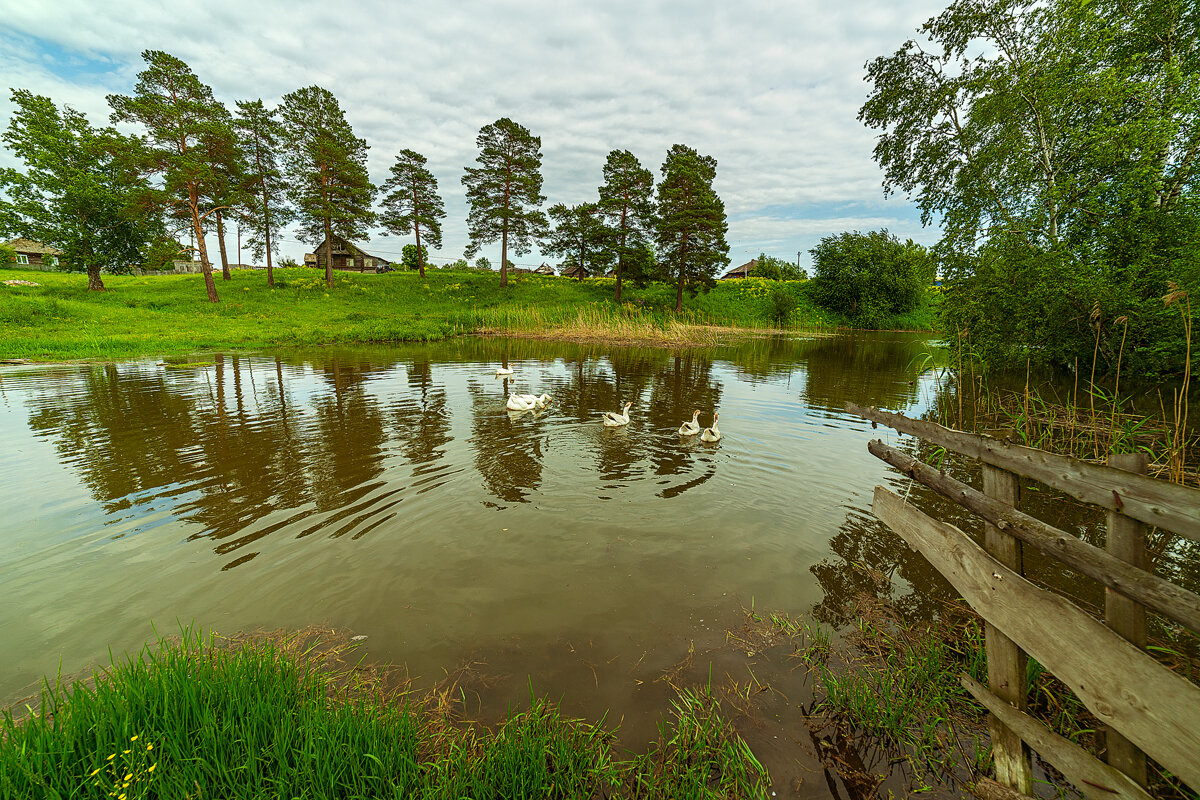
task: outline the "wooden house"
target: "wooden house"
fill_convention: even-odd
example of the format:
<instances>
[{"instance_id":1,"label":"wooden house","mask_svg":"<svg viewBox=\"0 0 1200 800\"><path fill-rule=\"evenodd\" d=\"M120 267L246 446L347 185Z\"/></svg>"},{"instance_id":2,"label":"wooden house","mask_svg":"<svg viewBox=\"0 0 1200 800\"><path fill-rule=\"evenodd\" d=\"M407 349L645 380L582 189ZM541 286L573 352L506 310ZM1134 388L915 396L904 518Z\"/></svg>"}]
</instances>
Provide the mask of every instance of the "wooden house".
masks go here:
<instances>
[{"instance_id":1,"label":"wooden house","mask_svg":"<svg viewBox=\"0 0 1200 800\"><path fill-rule=\"evenodd\" d=\"M563 277L574 278L579 279L581 276L581 269L578 264L573 264L561 269L559 275ZM582 270L582 277L587 277L587 272Z\"/></svg>"},{"instance_id":2,"label":"wooden house","mask_svg":"<svg viewBox=\"0 0 1200 800\"><path fill-rule=\"evenodd\" d=\"M534 274L545 276L555 276L555 272L553 267L544 261L538 268L533 271Z\"/></svg>"},{"instance_id":3,"label":"wooden house","mask_svg":"<svg viewBox=\"0 0 1200 800\"><path fill-rule=\"evenodd\" d=\"M16 252L16 265L32 269L48 270L57 268L62 252L54 248L29 239L18 237L4 243Z\"/></svg>"},{"instance_id":4,"label":"wooden house","mask_svg":"<svg viewBox=\"0 0 1200 800\"><path fill-rule=\"evenodd\" d=\"M720 280L724 280L750 277L750 273L758 263L757 259L753 259L738 267L732 269L720 277Z\"/></svg>"},{"instance_id":5,"label":"wooden house","mask_svg":"<svg viewBox=\"0 0 1200 800\"><path fill-rule=\"evenodd\" d=\"M332 266L334 270L365 272L375 272L377 268L391 263L386 259L371 255L353 243L335 235L332 240ZM326 246L324 241L315 248L315 252L305 254L304 259L305 266L325 269Z\"/></svg>"}]
</instances>

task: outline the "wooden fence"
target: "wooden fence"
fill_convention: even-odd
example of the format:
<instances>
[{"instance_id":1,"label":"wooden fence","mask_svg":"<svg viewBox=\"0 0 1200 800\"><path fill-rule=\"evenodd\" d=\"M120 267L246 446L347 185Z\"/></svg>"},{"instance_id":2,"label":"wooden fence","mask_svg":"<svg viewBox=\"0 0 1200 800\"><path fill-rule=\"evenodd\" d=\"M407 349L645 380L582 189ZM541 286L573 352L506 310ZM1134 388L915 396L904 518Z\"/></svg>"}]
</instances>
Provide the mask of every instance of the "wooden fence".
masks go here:
<instances>
[{"instance_id":1,"label":"wooden fence","mask_svg":"<svg viewBox=\"0 0 1200 800\"><path fill-rule=\"evenodd\" d=\"M1200 596L1148 572L1144 530L1149 524L1200 541L1200 490L1146 477L1143 455L1110 456L1108 465L1097 465L849 403L847 412L983 462L982 493L876 439L869 444L869 452L986 521L983 547L954 526L932 519L880 485L876 486L873 503L874 514L929 560L985 620L988 687L963 674L961 683L989 711L997 781L1024 794L1032 793L1031 748L1062 772L1088 798L1145 798L1147 755L1193 790L1200 791L1200 688L1146 654L1145 613L1149 608L1200 634ZM1107 764L1025 714L1027 653L1064 683L1106 727ZM1108 512L1106 549L1097 548L1019 510L1021 477L1035 480ZM1022 550L1030 545L1106 586L1104 623L1060 596L1032 584L1022 576Z\"/></svg>"}]
</instances>

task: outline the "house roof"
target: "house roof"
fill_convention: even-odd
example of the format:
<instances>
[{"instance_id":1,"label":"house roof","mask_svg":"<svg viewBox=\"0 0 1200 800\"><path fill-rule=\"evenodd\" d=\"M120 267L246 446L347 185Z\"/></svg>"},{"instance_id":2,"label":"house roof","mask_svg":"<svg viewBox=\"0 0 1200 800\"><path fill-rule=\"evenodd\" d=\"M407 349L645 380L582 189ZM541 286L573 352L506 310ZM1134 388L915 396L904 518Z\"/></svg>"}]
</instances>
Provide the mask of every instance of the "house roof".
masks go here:
<instances>
[{"instance_id":1,"label":"house roof","mask_svg":"<svg viewBox=\"0 0 1200 800\"><path fill-rule=\"evenodd\" d=\"M555 275L553 267L544 261L539 267L534 270L534 274L551 276Z\"/></svg>"},{"instance_id":2,"label":"house roof","mask_svg":"<svg viewBox=\"0 0 1200 800\"><path fill-rule=\"evenodd\" d=\"M744 264L730 270L721 277L722 280L736 278L741 278L748 277L750 272L758 263L757 259L752 259Z\"/></svg>"},{"instance_id":3,"label":"house roof","mask_svg":"<svg viewBox=\"0 0 1200 800\"><path fill-rule=\"evenodd\" d=\"M352 242L336 235L334 235L335 242L339 241L348 247L354 254L376 259L385 262L390 263L389 259L373 255L367 252ZM325 244L324 239L315 249L314 256L323 252Z\"/></svg>"},{"instance_id":4,"label":"house roof","mask_svg":"<svg viewBox=\"0 0 1200 800\"><path fill-rule=\"evenodd\" d=\"M560 270L560 276L569 277L577 277L580 273L580 267L576 264L571 265ZM584 272L584 276L586 277L588 273Z\"/></svg>"},{"instance_id":5,"label":"house roof","mask_svg":"<svg viewBox=\"0 0 1200 800\"><path fill-rule=\"evenodd\" d=\"M44 245L36 241L21 237L17 237L4 243L18 253L25 254L37 254L62 255L62 251L50 246Z\"/></svg>"}]
</instances>

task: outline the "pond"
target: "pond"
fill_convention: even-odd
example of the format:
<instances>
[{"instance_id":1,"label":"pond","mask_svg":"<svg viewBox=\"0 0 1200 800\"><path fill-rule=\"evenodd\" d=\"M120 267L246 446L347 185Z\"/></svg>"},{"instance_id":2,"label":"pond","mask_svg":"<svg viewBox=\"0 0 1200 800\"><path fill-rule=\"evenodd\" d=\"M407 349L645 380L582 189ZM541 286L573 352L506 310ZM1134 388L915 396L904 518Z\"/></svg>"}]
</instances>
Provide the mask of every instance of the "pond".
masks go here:
<instances>
[{"instance_id":1,"label":"pond","mask_svg":"<svg viewBox=\"0 0 1200 800\"><path fill-rule=\"evenodd\" d=\"M563 698L569 712L596 719L607 710L633 741L651 736L667 689L652 680L691 651L718 646L750 606L838 624L846 602L858 592L897 593L914 613L951 595L943 581L869 515L873 487L898 477L866 451L869 438L898 438L842 411L846 401L920 415L938 396L935 373L916 374L929 339L913 334L862 333L754 340L721 349L675 351L468 337L427 345L196 357L200 364L134 363L7 368L0 372L0 475L8 495L0 536L0 691L7 704L33 690L42 675L71 674L189 623L223 632L323 624L361 634L369 657L406 665L411 675L431 683L466 663L484 664L499 677L477 702L499 713L533 691ZM718 410L723 439L711 445L676 433L695 408L704 426ZM553 396L545 412L513 415L504 406L510 390ZM632 401L628 427L605 429L599 417ZM494 375L501 363L515 370L508 380Z\"/></svg>"}]
</instances>

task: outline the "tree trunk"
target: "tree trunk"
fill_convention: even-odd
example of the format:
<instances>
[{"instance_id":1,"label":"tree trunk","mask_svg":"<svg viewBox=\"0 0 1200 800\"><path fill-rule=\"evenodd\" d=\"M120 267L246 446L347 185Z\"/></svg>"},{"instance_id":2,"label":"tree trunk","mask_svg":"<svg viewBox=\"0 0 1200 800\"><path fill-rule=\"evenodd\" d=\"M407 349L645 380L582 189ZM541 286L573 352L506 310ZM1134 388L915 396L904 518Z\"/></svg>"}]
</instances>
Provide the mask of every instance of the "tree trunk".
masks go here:
<instances>
[{"instance_id":1,"label":"tree trunk","mask_svg":"<svg viewBox=\"0 0 1200 800\"><path fill-rule=\"evenodd\" d=\"M220 210L215 211L217 236L222 265L222 272L223 280L231 280L231 276L224 236L224 231L222 215Z\"/></svg>"},{"instance_id":2,"label":"tree trunk","mask_svg":"<svg viewBox=\"0 0 1200 800\"><path fill-rule=\"evenodd\" d=\"M507 286L507 220L505 220L502 235L502 245L501 276L500 285L502 289Z\"/></svg>"},{"instance_id":3,"label":"tree trunk","mask_svg":"<svg viewBox=\"0 0 1200 800\"><path fill-rule=\"evenodd\" d=\"M326 235L326 259L325 276L327 288L333 288L332 251L332 233L331 222L329 218L325 218L324 224Z\"/></svg>"},{"instance_id":4,"label":"tree trunk","mask_svg":"<svg viewBox=\"0 0 1200 800\"><path fill-rule=\"evenodd\" d=\"M420 277L423 279L425 278L425 270L423 253L421 249L419 225L414 221L414 229L415 233Z\"/></svg>"},{"instance_id":5,"label":"tree trunk","mask_svg":"<svg viewBox=\"0 0 1200 800\"><path fill-rule=\"evenodd\" d=\"M580 252L580 256L578 264L578 279L581 283L584 278L585 245L581 242Z\"/></svg>"},{"instance_id":6,"label":"tree trunk","mask_svg":"<svg viewBox=\"0 0 1200 800\"><path fill-rule=\"evenodd\" d=\"M413 198L414 214L413 225L415 233L419 267L420 278L425 279L425 267L423 251L421 249L419 224L417 220L419 213L417 209L418 204L418 188L414 177L412 188L413 192Z\"/></svg>"},{"instance_id":7,"label":"tree trunk","mask_svg":"<svg viewBox=\"0 0 1200 800\"><path fill-rule=\"evenodd\" d=\"M627 210L627 206L622 206L621 229L621 241L616 270L616 277L615 300L618 304L621 302L622 276L626 249L627 235L626 224Z\"/></svg>"},{"instance_id":8,"label":"tree trunk","mask_svg":"<svg viewBox=\"0 0 1200 800\"><path fill-rule=\"evenodd\" d=\"M200 254L207 295L210 302L219 302L216 286L212 274L212 266L208 256L206 243L198 209L198 196L194 189L190 193L190 203L192 215L193 231Z\"/></svg>"},{"instance_id":9,"label":"tree trunk","mask_svg":"<svg viewBox=\"0 0 1200 800\"><path fill-rule=\"evenodd\" d=\"M269 289L274 287L270 232L269 211L266 205L267 200L264 191L264 216L266 257L266 261Z\"/></svg>"},{"instance_id":10,"label":"tree trunk","mask_svg":"<svg viewBox=\"0 0 1200 800\"><path fill-rule=\"evenodd\" d=\"M89 291L105 291L105 287L102 281L100 273L100 267L89 265L87 269L88 277L88 287Z\"/></svg>"},{"instance_id":11,"label":"tree trunk","mask_svg":"<svg viewBox=\"0 0 1200 800\"><path fill-rule=\"evenodd\" d=\"M682 312L682 299L686 267L686 244L684 243L681 247L680 255L679 272L677 287L677 295L675 313L678 314Z\"/></svg>"}]
</instances>

